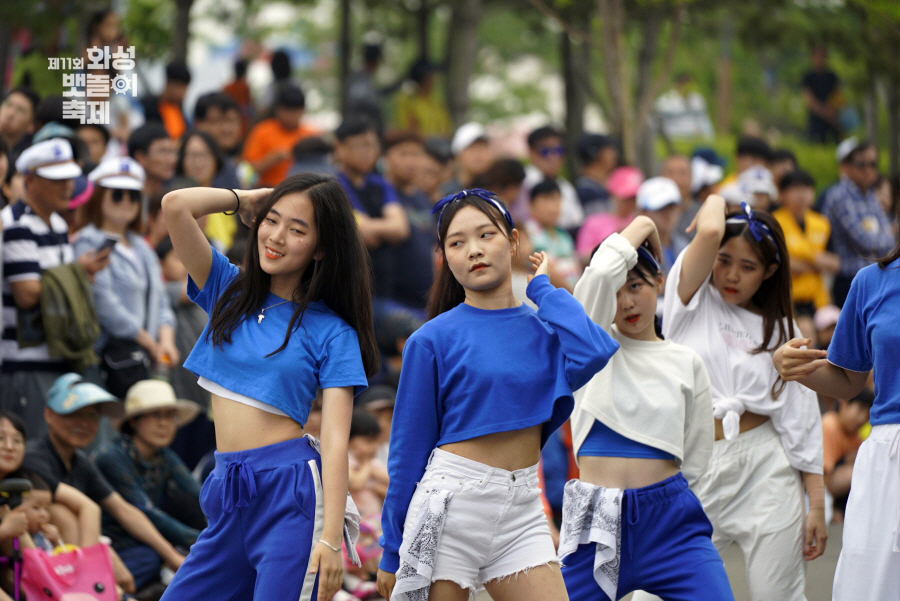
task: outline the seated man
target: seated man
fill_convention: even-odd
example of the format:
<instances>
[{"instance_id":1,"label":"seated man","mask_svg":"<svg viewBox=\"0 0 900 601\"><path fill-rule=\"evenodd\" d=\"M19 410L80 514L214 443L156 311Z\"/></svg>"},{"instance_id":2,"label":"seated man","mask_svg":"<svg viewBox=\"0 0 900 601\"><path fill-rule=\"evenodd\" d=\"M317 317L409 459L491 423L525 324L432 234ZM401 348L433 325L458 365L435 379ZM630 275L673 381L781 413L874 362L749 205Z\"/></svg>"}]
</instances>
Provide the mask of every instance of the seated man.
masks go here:
<instances>
[{"instance_id":1,"label":"seated man","mask_svg":"<svg viewBox=\"0 0 900 601\"><path fill-rule=\"evenodd\" d=\"M46 436L28 443L23 467L38 474L48 482L54 491L62 482L84 493L115 519L139 543L126 548L118 548L116 539L111 543L134 577L135 586L138 590L157 579L162 563L176 571L185 559L159 532L141 510L125 501L112 487L81 449L91 444L97 434L101 414L114 417L122 415L122 406L114 397L98 386L83 382L78 374L66 374L58 378L50 389L44 414L48 430Z\"/></svg>"},{"instance_id":2,"label":"seated man","mask_svg":"<svg viewBox=\"0 0 900 601\"><path fill-rule=\"evenodd\" d=\"M839 400L837 411L828 411L822 417L824 457L824 478L827 492L834 498L835 519L840 522L850 492L852 473L857 452L862 442L859 431L868 422L870 410L874 401L874 394L867 389L863 389L857 396L849 400Z\"/></svg>"}]
</instances>

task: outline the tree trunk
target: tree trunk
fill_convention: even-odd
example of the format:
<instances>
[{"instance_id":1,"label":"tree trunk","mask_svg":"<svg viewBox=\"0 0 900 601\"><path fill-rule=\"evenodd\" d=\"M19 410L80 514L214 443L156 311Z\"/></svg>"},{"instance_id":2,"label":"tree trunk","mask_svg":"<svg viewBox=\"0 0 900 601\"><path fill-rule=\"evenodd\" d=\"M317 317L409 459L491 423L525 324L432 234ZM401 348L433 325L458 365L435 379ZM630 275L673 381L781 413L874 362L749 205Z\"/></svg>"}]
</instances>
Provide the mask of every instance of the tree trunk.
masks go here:
<instances>
[{"instance_id":1,"label":"tree trunk","mask_svg":"<svg viewBox=\"0 0 900 601\"><path fill-rule=\"evenodd\" d=\"M635 150L633 115L630 109L633 105L631 91L631 80L627 66L627 57L624 45L624 0L597 0L597 10L600 21L601 48L604 66L603 73L610 100L610 121L612 133L617 134L621 138L625 162L633 163L636 155Z\"/></svg>"},{"instance_id":2,"label":"tree trunk","mask_svg":"<svg viewBox=\"0 0 900 601\"><path fill-rule=\"evenodd\" d=\"M900 90L897 89L900 84L900 78L895 75L888 78L887 96L888 130L889 167L888 167L891 177L900 175Z\"/></svg>"},{"instance_id":3,"label":"tree trunk","mask_svg":"<svg viewBox=\"0 0 900 601\"><path fill-rule=\"evenodd\" d=\"M728 109L731 101L731 77L732 55L732 45L734 37L734 27L731 18L723 19L720 41L720 52L717 77L716 94L716 128L721 134L730 131L729 121L730 117Z\"/></svg>"},{"instance_id":4,"label":"tree trunk","mask_svg":"<svg viewBox=\"0 0 900 601\"><path fill-rule=\"evenodd\" d=\"M431 7L427 0L420 0L420 4L416 13L418 56L422 57L426 57L430 56L430 33L429 28Z\"/></svg>"},{"instance_id":5,"label":"tree trunk","mask_svg":"<svg viewBox=\"0 0 900 601\"><path fill-rule=\"evenodd\" d=\"M588 75L585 52L582 52L583 45L570 37L568 33L562 31L561 35L561 58L565 87L565 104L566 108L565 123L565 145L567 149L567 167L572 180L579 168L574 150L578 139L584 130L584 113L586 105L586 98L585 87L579 82Z\"/></svg>"},{"instance_id":6,"label":"tree trunk","mask_svg":"<svg viewBox=\"0 0 900 601\"><path fill-rule=\"evenodd\" d=\"M339 71L338 75L339 85L339 98L341 114L343 118L347 118L347 98L352 48L351 39L351 0L341 0L340 7L340 33L338 54L339 62Z\"/></svg>"},{"instance_id":7,"label":"tree trunk","mask_svg":"<svg viewBox=\"0 0 900 601\"><path fill-rule=\"evenodd\" d=\"M12 43L11 34L11 27L6 24L0 24L0 99L6 96L6 83L7 67Z\"/></svg>"},{"instance_id":8,"label":"tree trunk","mask_svg":"<svg viewBox=\"0 0 900 601\"><path fill-rule=\"evenodd\" d=\"M451 17L449 21L445 62L446 69L445 94L448 110L454 127L461 125L465 120L469 102L468 86L474 67L478 44L477 35L477 27L481 14L482 0L457 0L452 9Z\"/></svg>"},{"instance_id":9,"label":"tree trunk","mask_svg":"<svg viewBox=\"0 0 900 601\"><path fill-rule=\"evenodd\" d=\"M187 63L188 44L190 35L190 11L194 0L176 0L176 5L175 18L172 42L173 44L173 60Z\"/></svg>"}]
</instances>

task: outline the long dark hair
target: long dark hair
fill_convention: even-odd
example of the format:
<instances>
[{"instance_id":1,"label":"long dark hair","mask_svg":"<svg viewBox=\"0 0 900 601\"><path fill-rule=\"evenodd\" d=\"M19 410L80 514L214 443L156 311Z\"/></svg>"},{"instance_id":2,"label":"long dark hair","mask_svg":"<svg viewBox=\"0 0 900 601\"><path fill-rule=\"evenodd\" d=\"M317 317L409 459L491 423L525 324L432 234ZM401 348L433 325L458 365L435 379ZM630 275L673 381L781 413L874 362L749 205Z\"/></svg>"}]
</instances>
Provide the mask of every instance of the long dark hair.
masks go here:
<instances>
[{"instance_id":1,"label":"long dark hair","mask_svg":"<svg viewBox=\"0 0 900 601\"><path fill-rule=\"evenodd\" d=\"M456 213L466 206L472 206L486 215L497 228L501 230L510 242L514 245L513 229L500 212L493 204L475 195L468 195L459 200L446 205L442 214L439 231L439 247L442 257L441 261L429 292L427 307L427 316L429 320L457 306L465 300L465 290L455 277L447 264L444 245L449 227Z\"/></svg>"},{"instance_id":2,"label":"long dark hair","mask_svg":"<svg viewBox=\"0 0 900 601\"><path fill-rule=\"evenodd\" d=\"M764 234L759 242L754 237L747 222L727 223L720 247L733 237L742 236L753 250L765 270L772 264L777 264L777 269L770 277L763 280L759 288L753 296L751 301L760 309L763 319L763 340L760 346L753 350L754 354L765 352L772 352L795 336L793 321L793 308L791 298L791 280L789 258L783 232L777 221L768 213L753 210L753 218L768 227L772 234L774 241ZM772 397L776 399L786 384L779 377L773 386ZM775 338L776 323L779 330L777 338Z\"/></svg>"},{"instance_id":3,"label":"long dark hair","mask_svg":"<svg viewBox=\"0 0 900 601\"><path fill-rule=\"evenodd\" d=\"M335 178L309 173L289 177L276 187L261 208L251 229L240 272L217 301L210 321L207 339L218 346L231 342L231 334L244 319L255 317L269 292L271 276L261 269L258 247L258 233L259 225L277 201L288 194L304 193L313 204L315 225L318 235L317 251L322 252L322 258L311 262L302 275L298 287L294 290L292 300L297 304L280 347L265 356L280 352L286 347L292 333L299 328L308 303L321 300L357 331L365 372L371 376L381 367L375 338L372 299L372 270L369 257L361 239L349 200Z\"/></svg>"}]
</instances>

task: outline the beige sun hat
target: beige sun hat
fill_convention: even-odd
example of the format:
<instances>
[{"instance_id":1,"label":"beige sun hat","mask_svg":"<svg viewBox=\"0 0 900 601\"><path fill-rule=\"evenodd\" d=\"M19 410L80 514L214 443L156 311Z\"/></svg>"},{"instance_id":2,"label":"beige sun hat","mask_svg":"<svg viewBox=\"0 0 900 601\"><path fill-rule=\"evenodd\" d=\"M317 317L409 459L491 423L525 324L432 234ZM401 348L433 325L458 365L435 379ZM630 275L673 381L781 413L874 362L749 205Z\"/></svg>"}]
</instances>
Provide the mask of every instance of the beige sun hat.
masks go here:
<instances>
[{"instance_id":1,"label":"beige sun hat","mask_svg":"<svg viewBox=\"0 0 900 601\"><path fill-rule=\"evenodd\" d=\"M176 398L173 387L167 382L160 380L144 380L136 383L129 388L126 395L124 406L124 414L117 426L137 416L156 411L174 408L179 412L176 421L178 428L190 422L200 413L200 406L193 402Z\"/></svg>"}]
</instances>

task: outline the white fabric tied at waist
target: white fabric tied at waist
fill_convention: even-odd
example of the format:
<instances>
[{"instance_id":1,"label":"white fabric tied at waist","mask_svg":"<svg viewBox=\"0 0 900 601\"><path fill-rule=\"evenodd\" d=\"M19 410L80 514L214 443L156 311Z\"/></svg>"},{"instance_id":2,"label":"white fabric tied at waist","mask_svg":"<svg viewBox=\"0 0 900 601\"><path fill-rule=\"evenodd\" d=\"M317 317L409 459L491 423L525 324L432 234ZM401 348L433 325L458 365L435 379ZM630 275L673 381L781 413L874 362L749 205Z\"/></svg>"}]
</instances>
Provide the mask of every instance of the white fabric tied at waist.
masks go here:
<instances>
[{"instance_id":1,"label":"white fabric tied at waist","mask_svg":"<svg viewBox=\"0 0 900 601\"><path fill-rule=\"evenodd\" d=\"M391 595L391 601L399 600L406 601L428 601L435 557L450 501L453 495L449 490L431 489L428 493L412 527L405 529L404 537L399 550L400 562L395 585Z\"/></svg>"},{"instance_id":2,"label":"white fabric tied at waist","mask_svg":"<svg viewBox=\"0 0 900 601\"><path fill-rule=\"evenodd\" d=\"M360 536L360 529L361 515L348 491L345 509L342 538L349 558L353 564L359 567L362 565L356 547L358 541ZM304 435L309 441L310 445L321 455L321 444L319 440L310 434Z\"/></svg>"},{"instance_id":3,"label":"white fabric tied at waist","mask_svg":"<svg viewBox=\"0 0 900 601\"><path fill-rule=\"evenodd\" d=\"M601 487L577 480L570 480L565 486L564 492L563 515L558 554L561 564L565 557L575 552L580 545L585 544L596 543L593 574L596 582L611 600L616 598L620 565L621 541L621 515L623 491L619 489Z\"/></svg>"},{"instance_id":4,"label":"white fabric tied at waist","mask_svg":"<svg viewBox=\"0 0 900 601\"><path fill-rule=\"evenodd\" d=\"M740 432L740 416L745 412L746 408L745 404L739 399L731 397L727 397L714 400L713 405L713 409L714 417L722 421L723 432L726 440L732 440L736 438Z\"/></svg>"}]
</instances>

